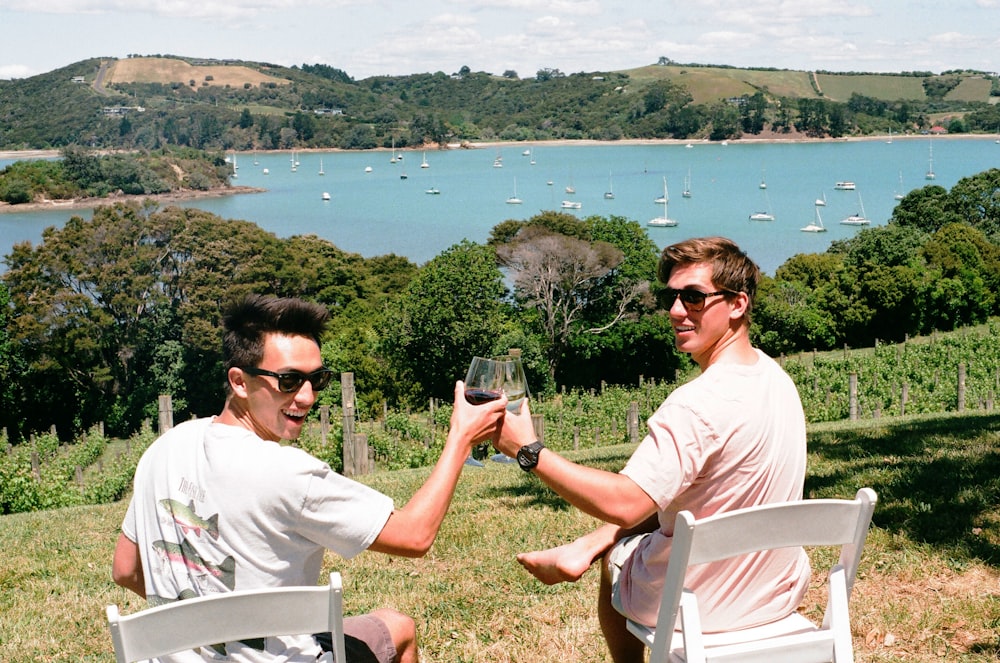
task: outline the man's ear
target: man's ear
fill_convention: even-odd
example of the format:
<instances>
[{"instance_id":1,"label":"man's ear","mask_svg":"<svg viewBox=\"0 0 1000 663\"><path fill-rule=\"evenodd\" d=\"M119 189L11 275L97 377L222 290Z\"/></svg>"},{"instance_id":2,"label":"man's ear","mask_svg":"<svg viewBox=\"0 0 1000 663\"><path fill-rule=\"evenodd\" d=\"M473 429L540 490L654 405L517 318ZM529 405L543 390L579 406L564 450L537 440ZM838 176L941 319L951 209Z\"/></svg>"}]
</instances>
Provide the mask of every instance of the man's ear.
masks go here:
<instances>
[{"instance_id":1,"label":"man's ear","mask_svg":"<svg viewBox=\"0 0 1000 663\"><path fill-rule=\"evenodd\" d=\"M238 397L246 399L247 395L246 374L239 367L231 367L228 372L227 377L232 393Z\"/></svg>"},{"instance_id":2,"label":"man's ear","mask_svg":"<svg viewBox=\"0 0 1000 663\"><path fill-rule=\"evenodd\" d=\"M731 312L730 316L733 320L746 318L747 313L749 306L749 296L744 292L740 292L731 298L732 304Z\"/></svg>"}]
</instances>

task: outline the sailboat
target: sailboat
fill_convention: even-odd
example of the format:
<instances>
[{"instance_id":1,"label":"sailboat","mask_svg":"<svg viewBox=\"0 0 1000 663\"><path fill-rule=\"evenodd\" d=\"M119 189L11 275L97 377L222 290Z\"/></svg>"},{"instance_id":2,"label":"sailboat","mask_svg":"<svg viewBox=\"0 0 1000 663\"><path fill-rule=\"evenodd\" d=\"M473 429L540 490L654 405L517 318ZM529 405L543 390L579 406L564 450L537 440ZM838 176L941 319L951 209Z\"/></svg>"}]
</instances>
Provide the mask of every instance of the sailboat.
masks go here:
<instances>
[{"instance_id":1,"label":"sailboat","mask_svg":"<svg viewBox=\"0 0 1000 663\"><path fill-rule=\"evenodd\" d=\"M762 167L761 183L760 181L759 188L762 189L766 189L767 187L766 180L764 174L764 170Z\"/></svg>"},{"instance_id":2,"label":"sailboat","mask_svg":"<svg viewBox=\"0 0 1000 663\"><path fill-rule=\"evenodd\" d=\"M324 171L322 158L320 158L320 164L319 168L318 175L322 176L325 175L325 171Z\"/></svg>"},{"instance_id":3,"label":"sailboat","mask_svg":"<svg viewBox=\"0 0 1000 663\"><path fill-rule=\"evenodd\" d=\"M841 221L841 224L858 226L870 224L870 220L866 217L860 191L858 194L860 212L849 216L845 218Z\"/></svg>"},{"instance_id":4,"label":"sailboat","mask_svg":"<svg viewBox=\"0 0 1000 663\"><path fill-rule=\"evenodd\" d=\"M669 218L668 213L668 205L669 199L666 179L664 176L663 180L664 192L662 197L663 211L663 217L655 217L647 222L647 226L658 227L673 227L677 225L679 221Z\"/></svg>"},{"instance_id":5,"label":"sailboat","mask_svg":"<svg viewBox=\"0 0 1000 663\"><path fill-rule=\"evenodd\" d=\"M690 167L684 181L684 187L682 191L682 197L687 198L692 198L691 183L691 174Z\"/></svg>"},{"instance_id":6,"label":"sailboat","mask_svg":"<svg viewBox=\"0 0 1000 663\"><path fill-rule=\"evenodd\" d=\"M748 218L751 221L774 221L775 219L766 189L762 191L767 211L762 211L750 214Z\"/></svg>"},{"instance_id":7,"label":"sailboat","mask_svg":"<svg viewBox=\"0 0 1000 663\"><path fill-rule=\"evenodd\" d=\"M238 172L237 174L238 166L236 160L236 153L234 152L231 158L231 162L232 168L230 178L238 178Z\"/></svg>"},{"instance_id":8,"label":"sailboat","mask_svg":"<svg viewBox=\"0 0 1000 663\"><path fill-rule=\"evenodd\" d=\"M430 167L429 164L426 159L426 154L424 151L422 161L420 167L425 169Z\"/></svg>"},{"instance_id":9,"label":"sailboat","mask_svg":"<svg viewBox=\"0 0 1000 663\"><path fill-rule=\"evenodd\" d=\"M516 176L514 179L514 192L512 196L507 198L506 203L509 204L520 204L523 202L517 195L517 187Z\"/></svg>"},{"instance_id":10,"label":"sailboat","mask_svg":"<svg viewBox=\"0 0 1000 663\"><path fill-rule=\"evenodd\" d=\"M886 142L888 144L892 144L893 140L892 135L892 130L890 126L889 131L889 133L888 138Z\"/></svg>"},{"instance_id":11,"label":"sailboat","mask_svg":"<svg viewBox=\"0 0 1000 663\"><path fill-rule=\"evenodd\" d=\"M604 193L604 198L610 200L615 198L615 195L613 191L613 185L611 173L609 170L609 186L608 191Z\"/></svg>"},{"instance_id":12,"label":"sailboat","mask_svg":"<svg viewBox=\"0 0 1000 663\"><path fill-rule=\"evenodd\" d=\"M813 233L826 232L826 228L824 227L818 206L815 206L815 221L799 229L803 232L809 232Z\"/></svg>"},{"instance_id":13,"label":"sailboat","mask_svg":"<svg viewBox=\"0 0 1000 663\"><path fill-rule=\"evenodd\" d=\"M827 204L826 198L825 196L825 192L821 192L821 197L816 199L815 201L815 205L818 206L826 206Z\"/></svg>"},{"instance_id":14,"label":"sailboat","mask_svg":"<svg viewBox=\"0 0 1000 663\"><path fill-rule=\"evenodd\" d=\"M394 135L392 138L392 152L391 156L390 163L397 163L398 161L395 151L394 142Z\"/></svg>"},{"instance_id":15,"label":"sailboat","mask_svg":"<svg viewBox=\"0 0 1000 663\"><path fill-rule=\"evenodd\" d=\"M904 198L903 187L902 172L900 169L899 174L899 188L894 196L894 200L901 200Z\"/></svg>"},{"instance_id":16,"label":"sailboat","mask_svg":"<svg viewBox=\"0 0 1000 663\"><path fill-rule=\"evenodd\" d=\"M929 167L927 172L925 175L925 180L933 180L936 176L933 169L933 144L929 142Z\"/></svg>"}]
</instances>

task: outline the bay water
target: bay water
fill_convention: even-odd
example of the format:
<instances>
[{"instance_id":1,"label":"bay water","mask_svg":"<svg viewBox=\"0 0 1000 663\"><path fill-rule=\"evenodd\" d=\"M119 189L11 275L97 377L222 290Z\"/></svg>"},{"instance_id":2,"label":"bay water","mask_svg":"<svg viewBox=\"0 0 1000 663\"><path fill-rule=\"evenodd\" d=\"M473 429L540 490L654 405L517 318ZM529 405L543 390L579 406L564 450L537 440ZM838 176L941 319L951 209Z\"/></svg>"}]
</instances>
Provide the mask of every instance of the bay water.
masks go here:
<instances>
[{"instance_id":1,"label":"bay water","mask_svg":"<svg viewBox=\"0 0 1000 663\"><path fill-rule=\"evenodd\" d=\"M579 217L617 215L638 221L659 247L693 236L722 235L732 238L769 274L794 254L824 252L832 241L853 236L861 227L841 224L843 218L862 212L874 226L887 224L899 195L931 183L950 188L960 179L1000 165L1000 143L994 138L921 137L848 141L691 143L619 144L511 144L439 151L412 151L235 153L235 184L263 188L266 192L190 200L178 204L205 210L227 219L245 219L281 237L314 233L342 249L368 257L393 253L422 264L463 239L484 243L494 225L508 219L525 219L544 210L564 211ZM57 210L0 214L0 255L6 256L17 241L40 242L44 227L60 227L74 214L89 220L92 210ZM678 222L675 227L651 227L646 222L664 214L664 205L653 202L664 192L664 177L668 187L668 216ZM817 208L827 233L806 233L799 229L815 221ZM749 221L754 212L770 212L774 221ZM841 180L855 183L854 191L834 188ZM581 203L579 209L563 209L563 200ZM827 205L816 208L816 199L825 199ZM516 194L520 205L506 202ZM930 169L935 179L924 179Z\"/></svg>"}]
</instances>

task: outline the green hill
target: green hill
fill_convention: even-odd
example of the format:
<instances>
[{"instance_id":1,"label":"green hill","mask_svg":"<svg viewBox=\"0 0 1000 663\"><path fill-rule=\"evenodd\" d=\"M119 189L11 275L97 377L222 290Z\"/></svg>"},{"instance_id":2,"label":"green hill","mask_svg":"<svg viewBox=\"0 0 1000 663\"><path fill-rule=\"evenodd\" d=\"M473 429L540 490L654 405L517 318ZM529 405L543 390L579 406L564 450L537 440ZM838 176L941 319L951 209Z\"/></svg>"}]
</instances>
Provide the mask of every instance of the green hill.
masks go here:
<instances>
[{"instance_id":1,"label":"green hill","mask_svg":"<svg viewBox=\"0 0 1000 663\"><path fill-rule=\"evenodd\" d=\"M214 150L325 148L364 149L394 145L400 148L449 142L578 139L736 138L770 129L774 135L806 133L816 137L916 131L930 127L930 115L948 113L966 123L955 130L994 131L1000 122L1000 83L995 76L979 72L872 74L741 68L668 62L626 70L567 73L547 68L525 77L462 70L354 80L344 71L325 65L279 66L260 62L208 60L175 56L95 58L27 79L0 81L0 150L51 149L73 144L114 149L154 149L167 143Z\"/></svg>"}]
</instances>

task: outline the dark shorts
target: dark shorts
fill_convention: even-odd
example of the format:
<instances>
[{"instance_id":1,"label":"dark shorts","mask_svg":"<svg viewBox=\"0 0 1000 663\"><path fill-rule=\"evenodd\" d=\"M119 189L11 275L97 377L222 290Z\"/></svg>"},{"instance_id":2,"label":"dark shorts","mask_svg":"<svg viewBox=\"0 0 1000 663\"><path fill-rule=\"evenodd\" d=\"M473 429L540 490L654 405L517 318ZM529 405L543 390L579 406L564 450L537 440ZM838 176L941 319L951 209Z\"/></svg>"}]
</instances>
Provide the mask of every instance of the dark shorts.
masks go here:
<instances>
[{"instance_id":1,"label":"dark shorts","mask_svg":"<svg viewBox=\"0 0 1000 663\"><path fill-rule=\"evenodd\" d=\"M372 615L364 615L344 617L345 646L347 657L346 663L392 663L396 656L396 650L387 626L383 621ZM332 637L330 633L321 633L314 636L324 651L332 651Z\"/></svg>"}]
</instances>

